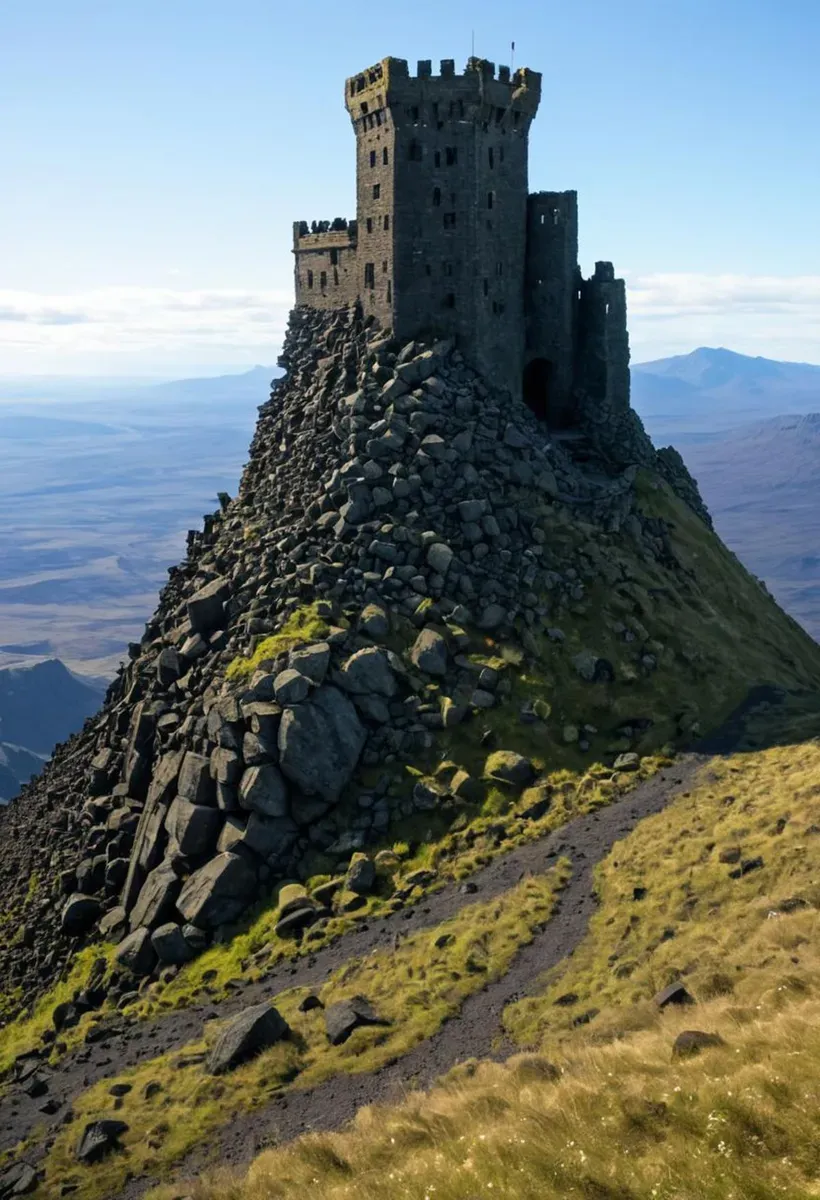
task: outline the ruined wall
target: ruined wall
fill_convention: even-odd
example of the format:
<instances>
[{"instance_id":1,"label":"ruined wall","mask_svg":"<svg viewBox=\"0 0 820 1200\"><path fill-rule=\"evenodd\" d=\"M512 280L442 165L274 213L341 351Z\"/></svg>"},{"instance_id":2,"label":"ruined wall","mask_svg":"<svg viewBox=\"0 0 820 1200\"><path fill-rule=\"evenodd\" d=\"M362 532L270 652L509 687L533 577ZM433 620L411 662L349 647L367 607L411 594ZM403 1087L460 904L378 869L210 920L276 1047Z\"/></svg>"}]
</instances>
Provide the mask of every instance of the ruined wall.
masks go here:
<instances>
[{"instance_id":1,"label":"ruined wall","mask_svg":"<svg viewBox=\"0 0 820 1200\"><path fill-rule=\"evenodd\" d=\"M313 222L311 227L307 222L295 222L293 228L294 269L295 277L295 299L297 305L307 304L314 308L330 310L354 303L359 294L359 275L357 265L357 224L338 218L332 222Z\"/></svg>"},{"instance_id":2,"label":"ruined wall","mask_svg":"<svg viewBox=\"0 0 820 1200\"><path fill-rule=\"evenodd\" d=\"M528 385L525 389L525 398L536 408L529 388L543 392L544 415L549 424L559 428L572 425L576 418L573 390L576 365L579 284L578 251L578 212L576 191L561 192L541 192L529 195L527 215L527 250L525 288L526 334L524 369Z\"/></svg>"},{"instance_id":3,"label":"ruined wall","mask_svg":"<svg viewBox=\"0 0 820 1200\"><path fill-rule=\"evenodd\" d=\"M421 61L412 77L404 60L387 59L346 82L346 100L357 136L357 194L360 235L359 263L372 262L377 276L386 262L385 283L372 299L364 291L365 312L373 312L402 339L428 329L457 337L463 353L490 381L518 395L524 336L523 284L526 240L527 135L540 98L540 76L528 71L510 72L479 59L470 59L464 75L456 75L452 60L442 60L438 77L433 75L430 61ZM384 218L391 222L385 237Z\"/></svg>"}]
</instances>

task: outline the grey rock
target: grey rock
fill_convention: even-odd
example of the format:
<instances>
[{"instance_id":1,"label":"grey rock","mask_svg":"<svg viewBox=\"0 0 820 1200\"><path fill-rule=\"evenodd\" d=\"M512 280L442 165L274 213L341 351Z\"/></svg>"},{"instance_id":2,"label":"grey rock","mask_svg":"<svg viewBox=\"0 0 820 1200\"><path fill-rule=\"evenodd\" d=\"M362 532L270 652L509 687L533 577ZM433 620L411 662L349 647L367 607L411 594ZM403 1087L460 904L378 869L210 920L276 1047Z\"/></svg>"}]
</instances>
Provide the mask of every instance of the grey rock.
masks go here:
<instances>
[{"instance_id":1,"label":"grey rock","mask_svg":"<svg viewBox=\"0 0 820 1200\"><path fill-rule=\"evenodd\" d=\"M278 741L281 768L284 774L308 795L319 795L329 802L335 802L354 771L366 739L366 732L350 700L336 688L325 685L299 707L285 709L280 726Z\"/></svg>"},{"instance_id":2,"label":"grey rock","mask_svg":"<svg viewBox=\"0 0 820 1200\"><path fill-rule=\"evenodd\" d=\"M359 619L359 631L365 635L377 641L385 639L389 633L389 621L386 611L378 605L368 605L363 610Z\"/></svg>"},{"instance_id":3,"label":"grey rock","mask_svg":"<svg viewBox=\"0 0 820 1200\"><path fill-rule=\"evenodd\" d=\"M22 1196L33 1191L38 1183L37 1174L34 1168L29 1164L23 1161L18 1161L0 1174L0 1198L4 1200L8 1197Z\"/></svg>"},{"instance_id":4,"label":"grey rock","mask_svg":"<svg viewBox=\"0 0 820 1200\"><path fill-rule=\"evenodd\" d=\"M188 602L188 615L193 632L201 634L207 634L220 627L224 622L224 603L230 592L229 584L226 579L218 578L207 584L194 594Z\"/></svg>"},{"instance_id":5,"label":"grey rock","mask_svg":"<svg viewBox=\"0 0 820 1200\"><path fill-rule=\"evenodd\" d=\"M181 884L170 862L166 859L148 874L130 914L130 926L132 930L140 926L151 927L166 920L172 915Z\"/></svg>"},{"instance_id":6,"label":"grey rock","mask_svg":"<svg viewBox=\"0 0 820 1200\"><path fill-rule=\"evenodd\" d=\"M218 855L190 876L184 885L177 902L177 908L186 921L205 929L211 929L235 920L253 898L256 890L256 873L245 856L227 852Z\"/></svg>"},{"instance_id":7,"label":"grey rock","mask_svg":"<svg viewBox=\"0 0 820 1200\"><path fill-rule=\"evenodd\" d=\"M310 680L298 671L292 668L287 668L276 676L274 683L274 692L277 702L283 705L300 703L306 698L310 690Z\"/></svg>"},{"instance_id":8,"label":"grey rock","mask_svg":"<svg viewBox=\"0 0 820 1200\"><path fill-rule=\"evenodd\" d=\"M182 761L177 784L177 792L181 796L195 804L215 804L215 792L214 783L210 773L210 760L203 755L188 751Z\"/></svg>"},{"instance_id":9,"label":"grey rock","mask_svg":"<svg viewBox=\"0 0 820 1200\"><path fill-rule=\"evenodd\" d=\"M362 695L375 693L389 698L396 694L397 684L385 653L377 647L367 647L355 653L345 662L340 671L339 680L343 687L349 692Z\"/></svg>"},{"instance_id":10,"label":"grey rock","mask_svg":"<svg viewBox=\"0 0 820 1200\"><path fill-rule=\"evenodd\" d=\"M376 878L376 869L372 860L363 854L362 856L354 858L348 870L345 881L345 886L347 890L360 895L368 895L373 889Z\"/></svg>"},{"instance_id":11,"label":"grey rock","mask_svg":"<svg viewBox=\"0 0 820 1200\"><path fill-rule=\"evenodd\" d=\"M166 829L171 839L176 842L181 853L187 857L197 858L209 853L214 847L223 822L223 816L217 808L194 804L181 796L177 796L170 807L166 822Z\"/></svg>"},{"instance_id":12,"label":"grey rock","mask_svg":"<svg viewBox=\"0 0 820 1200\"><path fill-rule=\"evenodd\" d=\"M239 804L244 809L271 818L286 816L288 811L288 795L286 783L279 768L270 762L248 768L242 776L239 789Z\"/></svg>"},{"instance_id":13,"label":"grey rock","mask_svg":"<svg viewBox=\"0 0 820 1200\"><path fill-rule=\"evenodd\" d=\"M156 670L157 678L162 687L167 687L174 683L182 673L182 667L178 653L171 647L165 647L157 658Z\"/></svg>"},{"instance_id":14,"label":"grey rock","mask_svg":"<svg viewBox=\"0 0 820 1200\"><path fill-rule=\"evenodd\" d=\"M237 752L220 746L213 751L210 757L210 775L215 782L230 785L238 783L242 775L243 767L242 759Z\"/></svg>"},{"instance_id":15,"label":"grey rock","mask_svg":"<svg viewBox=\"0 0 820 1200\"><path fill-rule=\"evenodd\" d=\"M68 897L61 914L61 929L70 936L80 936L88 931L95 923L101 912L101 903L93 897L79 893L75 893Z\"/></svg>"},{"instance_id":16,"label":"grey rock","mask_svg":"<svg viewBox=\"0 0 820 1200\"><path fill-rule=\"evenodd\" d=\"M719 1035L697 1030L685 1030L678 1034L673 1044L672 1053L673 1058L691 1057L698 1054L704 1049L725 1045L723 1038Z\"/></svg>"},{"instance_id":17,"label":"grey rock","mask_svg":"<svg viewBox=\"0 0 820 1200\"><path fill-rule=\"evenodd\" d=\"M289 665L316 685L321 684L324 680L330 663L330 645L326 642L319 642L291 651L289 658Z\"/></svg>"},{"instance_id":18,"label":"grey rock","mask_svg":"<svg viewBox=\"0 0 820 1200\"><path fill-rule=\"evenodd\" d=\"M329 1006L325 1011L325 1022L328 1039L334 1046L344 1043L356 1028L366 1025L383 1025L389 1023L378 1016L366 997L359 995Z\"/></svg>"},{"instance_id":19,"label":"grey rock","mask_svg":"<svg viewBox=\"0 0 820 1200\"><path fill-rule=\"evenodd\" d=\"M242 840L243 844L265 861L279 859L290 851L298 838L298 829L294 821L287 817L269 818L254 812L250 816Z\"/></svg>"},{"instance_id":20,"label":"grey rock","mask_svg":"<svg viewBox=\"0 0 820 1200\"><path fill-rule=\"evenodd\" d=\"M441 575L446 575L454 557L454 553L450 546L442 542L435 542L427 548L426 560L429 566L437 573Z\"/></svg>"},{"instance_id":21,"label":"grey rock","mask_svg":"<svg viewBox=\"0 0 820 1200\"><path fill-rule=\"evenodd\" d=\"M157 958L151 940L151 932L145 928L137 928L132 933L128 934L118 946L115 952L114 957L117 964L137 976L145 976L150 974L156 964Z\"/></svg>"},{"instance_id":22,"label":"grey rock","mask_svg":"<svg viewBox=\"0 0 820 1200\"><path fill-rule=\"evenodd\" d=\"M290 1032L288 1025L277 1009L266 1003L262 1003L244 1010L230 1020L222 1029L208 1056L206 1067L209 1072L216 1075L232 1070L249 1059L287 1037Z\"/></svg>"},{"instance_id":23,"label":"grey rock","mask_svg":"<svg viewBox=\"0 0 820 1200\"><path fill-rule=\"evenodd\" d=\"M637 753L631 752L627 752L617 756L614 763L614 769L620 771L626 772L638 770L640 764L640 757Z\"/></svg>"},{"instance_id":24,"label":"grey rock","mask_svg":"<svg viewBox=\"0 0 820 1200\"><path fill-rule=\"evenodd\" d=\"M443 637L431 628L425 628L419 634L410 652L410 658L414 665L427 674L438 676L446 675L448 659L447 646Z\"/></svg>"},{"instance_id":25,"label":"grey rock","mask_svg":"<svg viewBox=\"0 0 820 1200\"><path fill-rule=\"evenodd\" d=\"M479 628L486 630L493 630L504 624L507 618L507 612L501 605L495 604L490 604L481 610L478 621Z\"/></svg>"},{"instance_id":26,"label":"grey rock","mask_svg":"<svg viewBox=\"0 0 820 1200\"><path fill-rule=\"evenodd\" d=\"M689 1005L694 1003L694 999L682 983L678 982L674 982L663 989L654 996L654 1003L660 1008L664 1008L670 1005Z\"/></svg>"},{"instance_id":27,"label":"grey rock","mask_svg":"<svg viewBox=\"0 0 820 1200\"><path fill-rule=\"evenodd\" d=\"M181 965L195 957L195 951L186 940L180 926L173 922L169 922L155 929L151 936L151 943L160 963L164 965Z\"/></svg>"}]
</instances>

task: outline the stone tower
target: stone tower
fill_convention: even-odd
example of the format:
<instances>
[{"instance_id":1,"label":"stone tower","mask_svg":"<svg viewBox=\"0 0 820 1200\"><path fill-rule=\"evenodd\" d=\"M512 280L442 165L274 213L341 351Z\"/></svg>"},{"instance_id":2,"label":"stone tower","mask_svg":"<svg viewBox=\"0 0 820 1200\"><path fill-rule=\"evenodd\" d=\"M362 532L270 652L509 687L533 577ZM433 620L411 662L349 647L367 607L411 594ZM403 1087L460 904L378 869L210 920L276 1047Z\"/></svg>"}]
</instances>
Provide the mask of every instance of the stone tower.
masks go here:
<instances>
[{"instance_id":1,"label":"stone tower","mask_svg":"<svg viewBox=\"0 0 820 1200\"><path fill-rule=\"evenodd\" d=\"M516 71L473 57L459 75L452 60L443 60L436 76L429 61L420 61L413 76L405 59L387 58L345 81L345 102L356 136L357 219L294 224L296 303L330 310L359 300L365 312L403 341L423 332L454 337L466 359L493 385L524 400L556 429L575 426L589 398L616 409L629 402L625 293L610 264L598 264L593 279L584 282L578 267L578 201L575 191L528 193L528 134L541 98L541 75L524 67Z\"/></svg>"}]
</instances>

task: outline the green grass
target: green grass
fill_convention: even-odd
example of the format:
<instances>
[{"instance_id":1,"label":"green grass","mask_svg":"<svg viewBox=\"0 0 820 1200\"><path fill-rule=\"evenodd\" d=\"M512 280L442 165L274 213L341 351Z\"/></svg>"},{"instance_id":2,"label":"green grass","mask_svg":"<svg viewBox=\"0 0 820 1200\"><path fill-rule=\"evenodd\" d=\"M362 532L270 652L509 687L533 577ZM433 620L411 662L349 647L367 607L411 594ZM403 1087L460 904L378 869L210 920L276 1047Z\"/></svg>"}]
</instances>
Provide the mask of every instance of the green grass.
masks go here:
<instances>
[{"instance_id":1,"label":"green grass","mask_svg":"<svg viewBox=\"0 0 820 1200\"><path fill-rule=\"evenodd\" d=\"M50 1196L65 1183L77 1183L77 1200L98 1200L118 1194L130 1174L167 1174L186 1152L203 1142L237 1113L252 1110L289 1087L308 1088L339 1074L371 1071L400 1056L432 1034L460 1008L466 998L505 972L518 951L548 919L569 872L561 861L545 875L527 879L495 900L470 905L436 928L410 936L395 950L353 960L335 973L318 992L325 1006L363 992L389 1025L357 1029L343 1045L332 1047L326 1038L321 1010L300 1014L298 1006L308 989L290 989L273 1000L293 1031L293 1037L220 1079L207 1075L200 1062L182 1063L204 1052L217 1035L219 1023L209 1022L202 1040L116 1076L116 1081L132 1085L116 1113L109 1092L113 1078L100 1082L73 1101L75 1119L70 1128L60 1133L46 1161L46 1180L35 1196ZM78 1168L72 1152L87 1121L115 1114L130 1126L123 1138L124 1151L90 1170ZM150 1082L161 1084L159 1094L146 1099L145 1085Z\"/></svg>"},{"instance_id":2,"label":"green grass","mask_svg":"<svg viewBox=\"0 0 820 1200\"><path fill-rule=\"evenodd\" d=\"M297 609L287 619L280 630L275 634L262 640L249 657L238 657L231 662L226 671L226 677L230 680L247 679L266 662L298 646L323 639L330 632L326 620L318 615L317 604L311 604Z\"/></svg>"},{"instance_id":3,"label":"green grass","mask_svg":"<svg viewBox=\"0 0 820 1200\"><path fill-rule=\"evenodd\" d=\"M820 709L815 699L752 731L747 749L718 762L662 814L645 820L610 852L597 873L599 907L581 946L543 981L542 989L506 1010L506 1030L529 1049L503 1064L467 1062L431 1093L412 1095L401 1105L362 1110L350 1129L331 1135L313 1135L260 1155L248 1173L216 1172L185 1188L193 1200L282 1200L308 1194L316 1200L469 1200L484 1194L512 1200L798 1200L820 1195ZM691 1058L673 1058L672 1043L684 1028L719 1034L724 1043ZM681 976L697 1004L661 1011L650 1001L657 988ZM740 845L743 858L763 856L763 867L734 880L720 854ZM594 1006L601 1010L586 1023L573 1026L573 1020ZM648 888L643 900L633 899L636 886ZM576 1001L554 1003L574 992Z\"/></svg>"}]
</instances>

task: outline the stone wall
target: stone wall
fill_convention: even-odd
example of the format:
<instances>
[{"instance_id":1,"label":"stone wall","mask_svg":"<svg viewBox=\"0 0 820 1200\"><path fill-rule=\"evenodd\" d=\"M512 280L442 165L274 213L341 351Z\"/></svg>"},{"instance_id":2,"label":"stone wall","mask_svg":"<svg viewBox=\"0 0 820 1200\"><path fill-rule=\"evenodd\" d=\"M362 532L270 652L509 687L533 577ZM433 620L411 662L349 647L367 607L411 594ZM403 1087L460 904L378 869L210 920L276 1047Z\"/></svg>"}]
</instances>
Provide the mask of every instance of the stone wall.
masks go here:
<instances>
[{"instance_id":1,"label":"stone wall","mask_svg":"<svg viewBox=\"0 0 820 1200\"><path fill-rule=\"evenodd\" d=\"M332 310L352 304L358 299L360 281L357 263L357 223L338 218L331 222L295 222L293 228L295 292L297 305L307 304L316 309Z\"/></svg>"},{"instance_id":2,"label":"stone wall","mask_svg":"<svg viewBox=\"0 0 820 1200\"><path fill-rule=\"evenodd\" d=\"M543 415L550 425L561 428L575 424L576 416L573 389L576 366L578 301L579 293L577 192L540 192L529 196L527 218L527 259L525 289L526 326L525 377L525 398L535 410L540 392L545 408Z\"/></svg>"}]
</instances>

